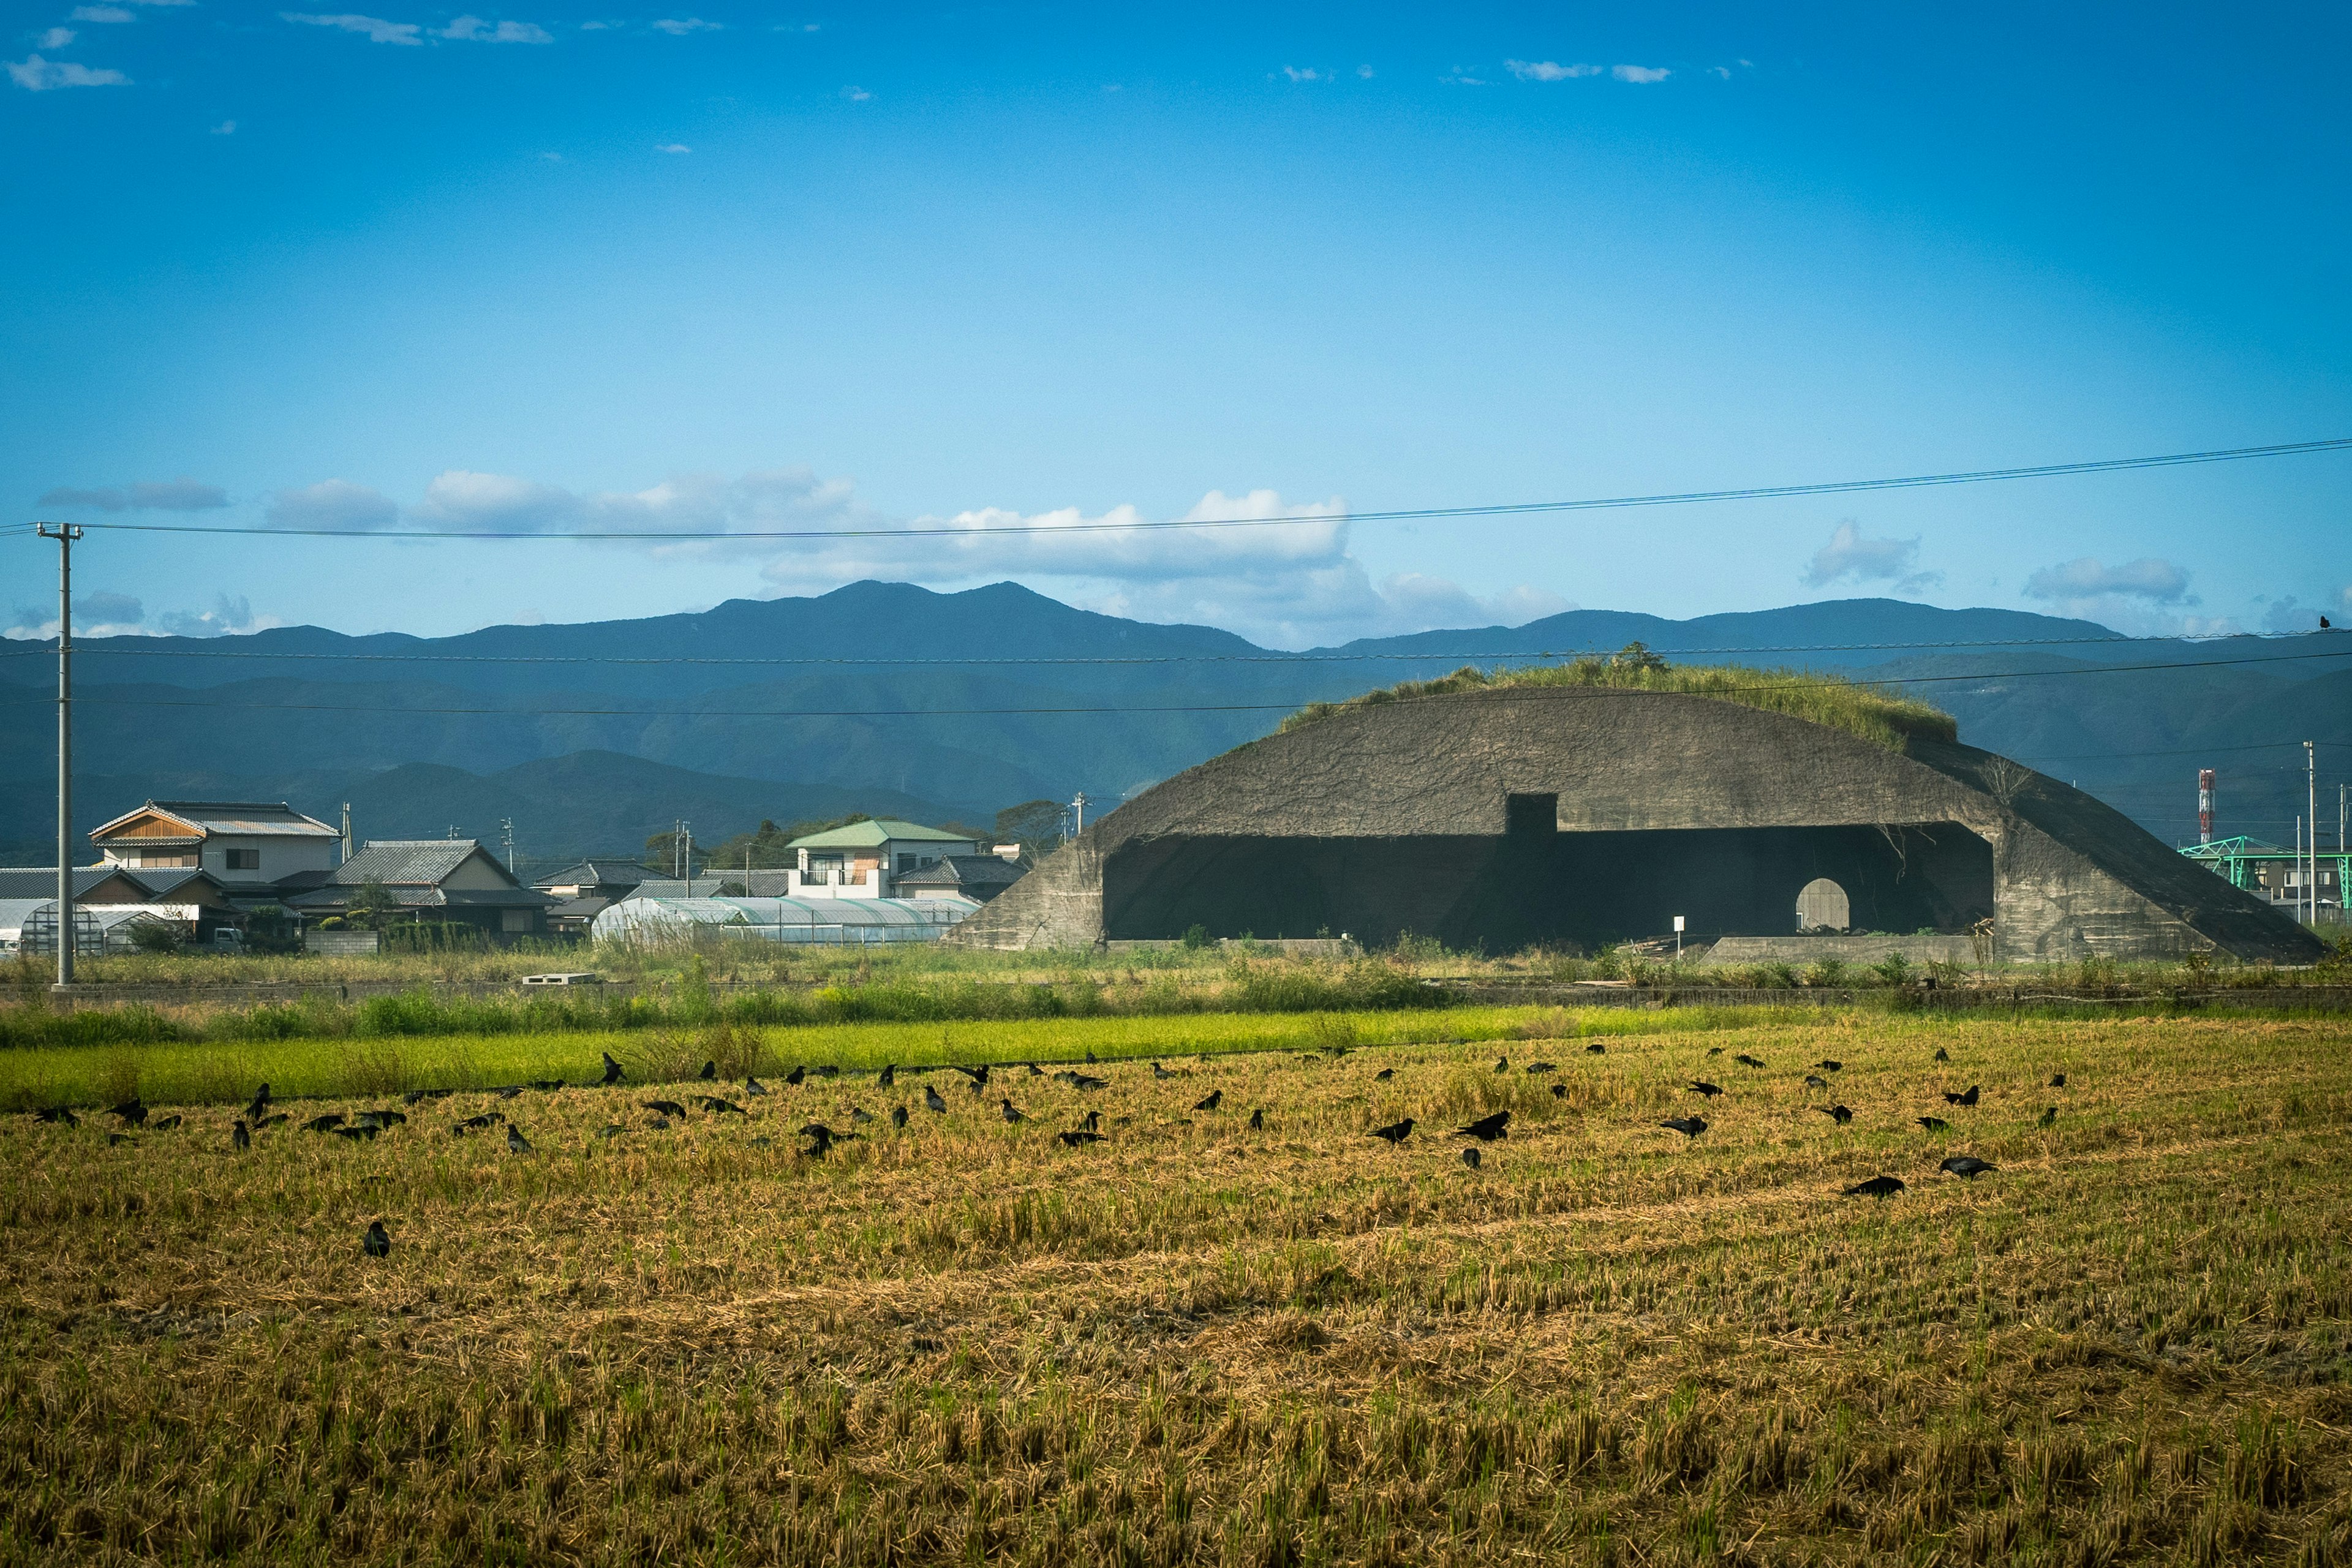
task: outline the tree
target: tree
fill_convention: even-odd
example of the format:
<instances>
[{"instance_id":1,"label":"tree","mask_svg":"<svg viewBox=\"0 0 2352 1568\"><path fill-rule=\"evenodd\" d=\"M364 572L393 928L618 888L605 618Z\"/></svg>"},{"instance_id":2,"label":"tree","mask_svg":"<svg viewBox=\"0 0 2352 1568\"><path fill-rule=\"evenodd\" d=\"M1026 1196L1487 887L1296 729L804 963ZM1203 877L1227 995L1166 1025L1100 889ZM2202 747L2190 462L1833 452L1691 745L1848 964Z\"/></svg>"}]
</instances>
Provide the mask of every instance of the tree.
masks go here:
<instances>
[{"instance_id":1,"label":"tree","mask_svg":"<svg viewBox=\"0 0 2352 1568\"><path fill-rule=\"evenodd\" d=\"M1056 848L1061 841L1064 807L1058 803L1042 798L1009 807L995 814L994 829L998 842L1018 843L1033 858Z\"/></svg>"},{"instance_id":2,"label":"tree","mask_svg":"<svg viewBox=\"0 0 2352 1568\"><path fill-rule=\"evenodd\" d=\"M380 879L370 878L363 881L350 908L349 914L352 923L367 929L382 930L401 910L399 902Z\"/></svg>"},{"instance_id":3,"label":"tree","mask_svg":"<svg viewBox=\"0 0 2352 1568\"><path fill-rule=\"evenodd\" d=\"M1649 648L1642 642L1637 640L1629 643L1618 653L1611 658L1610 663L1612 668L1644 673L1662 671L1668 668L1667 660Z\"/></svg>"}]
</instances>

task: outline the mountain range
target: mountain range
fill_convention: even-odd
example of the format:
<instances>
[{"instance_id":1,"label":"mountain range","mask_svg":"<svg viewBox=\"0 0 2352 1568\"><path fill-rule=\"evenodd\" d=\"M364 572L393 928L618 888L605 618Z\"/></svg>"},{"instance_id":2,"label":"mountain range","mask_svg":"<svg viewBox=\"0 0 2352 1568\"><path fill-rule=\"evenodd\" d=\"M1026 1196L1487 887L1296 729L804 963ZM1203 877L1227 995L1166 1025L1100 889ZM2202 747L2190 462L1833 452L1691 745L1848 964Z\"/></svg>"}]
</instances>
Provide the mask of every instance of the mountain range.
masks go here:
<instances>
[{"instance_id":1,"label":"mountain range","mask_svg":"<svg viewBox=\"0 0 2352 1568\"><path fill-rule=\"evenodd\" d=\"M1076 609L1009 583L953 594L869 581L810 598L730 601L702 613L600 623L499 626L438 639L292 626L218 638L114 637L76 642L76 814L81 832L152 796L283 799L330 821L349 800L358 837L497 837L507 817L529 861L630 848L684 816L705 843L756 825L863 812L985 823L1003 805L1086 791L1100 809L1275 726L1296 707L1455 668L1647 644L1673 659L1828 670L1899 683L1957 716L1962 737L2097 793L2168 840L2193 837L2197 769L2222 773L2221 831L2286 840L2305 797L2301 740L2318 740L2326 838L2334 839L2336 791L2352 758L2352 636L2133 641L2093 622L1999 609L1946 609L1886 599L1839 600L1680 621L1628 612L1574 610L1522 626L1438 630L1286 654L1210 627L1148 624ZM54 645L0 646L0 856L19 864L46 859L52 829Z\"/></svg>"}]
</instances>

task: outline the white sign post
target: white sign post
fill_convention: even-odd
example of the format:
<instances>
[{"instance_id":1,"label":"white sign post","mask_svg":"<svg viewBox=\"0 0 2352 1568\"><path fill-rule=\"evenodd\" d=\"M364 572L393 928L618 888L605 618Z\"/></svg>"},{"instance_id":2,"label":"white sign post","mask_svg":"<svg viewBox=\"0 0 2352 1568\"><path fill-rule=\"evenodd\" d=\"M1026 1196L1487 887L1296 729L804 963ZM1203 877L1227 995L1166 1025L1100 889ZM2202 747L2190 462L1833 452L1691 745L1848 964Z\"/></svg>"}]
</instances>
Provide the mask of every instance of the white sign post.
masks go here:
<instances>
[{"instance_id":1,"label":"white sign post","mask_svg":"<svg viewBox=\"0 0 2352 1568\"><path fill-rule=\"evenodd\" d=\"M1685 916L1676 914L1673 919L1673 928L1676 937L1676 951L1677 960L1682 954L1682 939L1685 927Z\"/></svg>"}]
</instances>

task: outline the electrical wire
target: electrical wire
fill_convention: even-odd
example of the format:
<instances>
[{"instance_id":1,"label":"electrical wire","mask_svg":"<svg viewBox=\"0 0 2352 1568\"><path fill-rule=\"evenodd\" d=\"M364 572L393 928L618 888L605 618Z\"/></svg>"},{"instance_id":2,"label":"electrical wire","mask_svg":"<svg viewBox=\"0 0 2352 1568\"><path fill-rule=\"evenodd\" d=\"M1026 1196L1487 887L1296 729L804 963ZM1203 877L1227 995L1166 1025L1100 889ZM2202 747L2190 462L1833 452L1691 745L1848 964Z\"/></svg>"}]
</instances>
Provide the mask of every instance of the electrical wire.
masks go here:
<instances>
[{"instance_id":1,"label":"electrical wire","mask_svg":"<svg viewBox=\"0 0 2352 1568\"><path fill-rule=\"evenodd\" d=\"M1293 711L1323 700L1305 699L1272 703L1186 704L1122 704L950 709L744 710L717 709L494 708L357 704L225 702L156 699L76 698L79 702L97 706L300 711L331 711L458 716L698 718L895 718ZM2270 663L2345 657L2329 653L2263 656L2221 660L1915 677L1855 685L1902 687L1942 682L2021 679L2142 672L2226 664ZM1563 688L1502 689L1482 692L1488 700L1547 700ZM1811 688L1816 682L1792 681L1724 688L1707 695L1743 694ZM26 688L26 700L51 701L33 688Z\"/></svg>"},{"instance_id":2,"label":"electrical wire","mask_svg":"<svg viewBox=\"0 0 2352 1568\"><path fill-rule=\"evenodd\" d=\"M1887 478L1639 495L1449 507L1338 512L1258 519L1184 519L1125 522L1018 523L982 528L935 526L774 530L595 530L570 531L394 529L367 530L96 521L80 525L90 530L167 533L362 539L561 540L660 542L959 537L1183 531L1294 526L1346 521L1399 521L1538 515L1589 510L1777 499L1958 485L2189 466L2352 449L2352 437L2182 453Z\"/></svg>"}]
</instances>

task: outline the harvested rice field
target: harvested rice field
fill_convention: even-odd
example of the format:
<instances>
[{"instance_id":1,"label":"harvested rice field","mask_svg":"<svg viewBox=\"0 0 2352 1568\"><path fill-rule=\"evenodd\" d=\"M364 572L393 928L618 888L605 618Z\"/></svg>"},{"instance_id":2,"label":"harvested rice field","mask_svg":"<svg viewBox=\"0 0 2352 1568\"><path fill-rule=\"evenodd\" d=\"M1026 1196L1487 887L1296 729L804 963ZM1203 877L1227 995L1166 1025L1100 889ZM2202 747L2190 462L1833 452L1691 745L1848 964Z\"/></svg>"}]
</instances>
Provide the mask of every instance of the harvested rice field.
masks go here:
<instances>
[{"instance_id":1,"label":"harvested rice field","mask_svg":"<svg viewBox=\"0 0 2352 1568\"><path fill-rule=\"evenodd\" d=\"M1856 1013L1583 1036L1573 1015L1528 1014L1487 1040L1353 1046L1339 1024L1278 1049L1079 1065L1079 1082L999 1062L982 1089L955 1070L773 1079L453 1093L404 1103L397 1063L367 1098L281 1103L288 1119L232 1145L240 1103L152 1104L145 1126L0 1119L0 1562L1489 1563L2352 1562L2352 1029L2316 1020L1934 1021ZM774 1031L728 1045L733 1072L818 1057ZM404 1113L373 1138L301 1130L314 1116ZM1506 1110L1507 1135L1484 1142L1452 1131ZM1906 1184L1891 1197L1844 1194L1880 1175ZM1996 1167L1969 1178L1938 1169L1958 1155ZM1101 1142L1065 1142L1095 1112Z\"/></svg>"}]
</instances>

